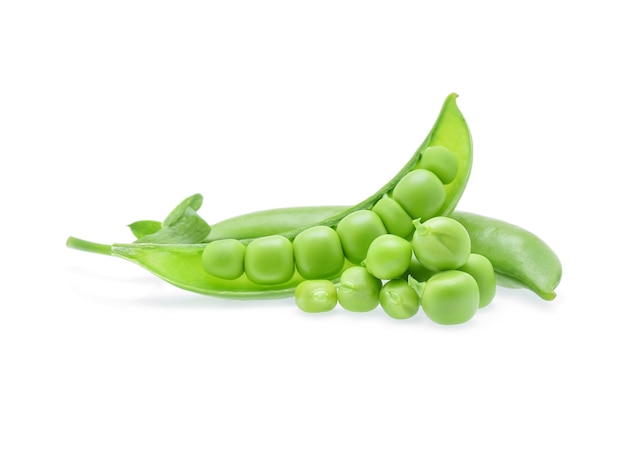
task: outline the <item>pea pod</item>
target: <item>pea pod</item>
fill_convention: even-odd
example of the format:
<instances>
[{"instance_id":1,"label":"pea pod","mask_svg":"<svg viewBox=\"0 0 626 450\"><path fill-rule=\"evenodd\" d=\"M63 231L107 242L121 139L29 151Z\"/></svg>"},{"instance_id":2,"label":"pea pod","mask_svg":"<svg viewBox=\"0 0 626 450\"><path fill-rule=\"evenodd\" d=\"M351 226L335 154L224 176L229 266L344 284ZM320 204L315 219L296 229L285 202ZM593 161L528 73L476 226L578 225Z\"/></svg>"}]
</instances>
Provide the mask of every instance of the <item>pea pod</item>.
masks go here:
<instances>
[{"instance_id":1,"label":"pea pod","mask_svg":"<svg viewBox=\"0 0 626 450\"><path fill-rule=\"evenodd\" d=\"M470 235L472 246L472 252L480 254L488 258L491 262L501 285L514 285L528 288L545 300L553 300L556 296L555 289L560 281L562 273L562 267L559 259L552 249L536 235L518 226L499 220L471 213L455 211L451 216L462 224L467 230Z\"/></svg>"},{"instance_id":2,"label":"pea pod","mask_svg":"<svg viewBox=\"0 0 626 450\"><path fill-rule=\"evenodd\" d=\"M160 241L105 245L70 237L67 242L67 247L98 253L116 256L135 262L171 284L187 290L214 296L234 298L271 298L291 295L303 278L296 269L290 279L271 282L273 274L257 273L256 283L250 280L245 273L236 279L225 279L216 277L205 270L202 255L206 244L186 241L174 241L168 226L165 230L168 234ZM282 228L277 234L290 241L303 231L313 225L336 228L343 219L353 213L371 210L379 200L392 194L395 187L406 175L420 167L421 152L429 147L438 146L447 148L454 156L458 165L454 179L443 186L444 195L433 214L448 214L453 211L460 198L469 178L472 162L472 146L470 134L465 120L456 104L457 94L451 94L447 98L435 123L425 140L397 175L374 194L355 206L344 208L329 216L335 207L323 210L324 219L311 223L312 217L317 216L304 209L299 209L307 222L306 226L296 227L293 223L273 222L277 227ZM262 226L258 222L247 229L242 243L248 245L256 238L270 236L268 225L272 222L267 215L268 222ZM222 226L223 233L219 235L220 227L202 226L206 231L204 242L230 238L228 231L233 223ZM359 258L364 248L357 248L353 261ZM192 223L186 216L178 220L183 224ZM247 220L240 220L240 231L244 230ZM259 260L255 267L262 267L263 261ZM345 262L344 269L351 266L351 262ZM263 217L263 213L257 213L257 218ZM186 236L192 236L192 232L186 232ZM191 208L194 214L196 208ZM150 222L151 228L155 223Z\"/></svg>"}]
</instances>

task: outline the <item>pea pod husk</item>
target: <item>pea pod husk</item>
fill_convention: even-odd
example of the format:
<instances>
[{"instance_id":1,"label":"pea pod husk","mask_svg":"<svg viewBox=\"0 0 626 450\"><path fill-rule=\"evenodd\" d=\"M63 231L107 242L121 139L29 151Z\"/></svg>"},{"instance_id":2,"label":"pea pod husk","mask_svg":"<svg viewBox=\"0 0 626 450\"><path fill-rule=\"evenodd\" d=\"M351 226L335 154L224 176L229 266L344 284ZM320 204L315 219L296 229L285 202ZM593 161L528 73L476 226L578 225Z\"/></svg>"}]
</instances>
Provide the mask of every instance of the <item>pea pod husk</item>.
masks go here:
<instances>
[{"instance_id":1,"label":"pea pod husk","mask_svg":"<svg viewBox=\"0 0 626 450\"><path fill-rule=\"evenodd\" d=\"M533 233L518 226L501 220L467 212L456 211L450 215L462 224L468 230L472 243L472 252L480 254L486 257L491 261L498 278L499 284L511 287L525 287L531 290L545 300L553 300L556 296L555 290L560 281L562 273L562 265L556 253L541 239Z\"/></svg>"}]
</instances>

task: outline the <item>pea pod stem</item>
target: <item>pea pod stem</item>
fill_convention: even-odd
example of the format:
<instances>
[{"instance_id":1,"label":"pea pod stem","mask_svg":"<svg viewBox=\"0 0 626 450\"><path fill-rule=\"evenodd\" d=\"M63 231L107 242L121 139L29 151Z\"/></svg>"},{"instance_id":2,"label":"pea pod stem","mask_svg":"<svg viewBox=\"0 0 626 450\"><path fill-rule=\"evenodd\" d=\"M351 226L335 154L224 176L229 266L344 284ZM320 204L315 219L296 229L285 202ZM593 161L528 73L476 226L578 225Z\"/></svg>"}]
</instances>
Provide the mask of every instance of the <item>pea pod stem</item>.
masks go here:
<instances>
[{"instance_id":1,"label":"pea pod stem","mask_svg":"<svg viewBox=\"0 0 626 450\"><path fill-rule=\"evenodd\" d=\"M110 245L102 244L89 241L73 237L69 237L66 242L66 246L74 249L94 253L106 255L112 255L112 246Z\"/></svg>"}]
</instances>

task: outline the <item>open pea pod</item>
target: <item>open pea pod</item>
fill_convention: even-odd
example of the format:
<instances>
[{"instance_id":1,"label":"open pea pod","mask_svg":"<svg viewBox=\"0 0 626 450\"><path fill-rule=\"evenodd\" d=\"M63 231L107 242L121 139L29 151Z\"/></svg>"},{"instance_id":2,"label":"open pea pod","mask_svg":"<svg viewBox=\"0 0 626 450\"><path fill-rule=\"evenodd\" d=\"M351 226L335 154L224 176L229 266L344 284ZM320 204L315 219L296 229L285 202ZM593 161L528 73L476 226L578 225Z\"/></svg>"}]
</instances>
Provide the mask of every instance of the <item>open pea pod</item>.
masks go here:
<instances>
[{"instance_id":1,"label":"open pea pod","mask_svg":"<svg viewBox=\"0 0 626 450\"><path fill-rule=\"evenodd\" d=\"M170 239L174 226L181 228L190 224L196 230L194 223L199 222L192 203L185 214L178 214L175 221L162 230L158 230L158 223L150 223L150 230L157 229L149 243L144 236L136 243L104 245L70 237L67 242L68 247L86 251L120 257L136 263L175 286L191 291L207 295L230 298L274 298L292 295L296 287L303 279L296 271L291 279L281 284L257 284L249 280L245 274L233 280L218 278L205 272L202 263L202 254L206 244L188 242L162 243L154 238ZM405 165L393 178L374 194L355 206L338 210L331 207L323 211L323 217L319 211L310 216L306 227L293 227L294 223L287 223L281 234L291 240L308 226L319 225L334 227L345 217L356 211L372 209L379 200L392 192L405 175L420 167L422 151L429 147L441 146L447 148L454 156L459 167L453 180L444 186L444 198L434 215L447 215L454 210L464 190L470 175L472 163L472 142L467 124L456 103L457 94L450 94L446 99L435 123L424 141ZM208 228L206 242L229 238L229 225L225 221L218 227ZM258 215L245 240L266 235L269 228L264 228ZM352 264L346 260L344 269ZM320 217L319 221L310 221L315 217ZM277 223L275 216L269 222Z\"/></svg>"}]
</instances>

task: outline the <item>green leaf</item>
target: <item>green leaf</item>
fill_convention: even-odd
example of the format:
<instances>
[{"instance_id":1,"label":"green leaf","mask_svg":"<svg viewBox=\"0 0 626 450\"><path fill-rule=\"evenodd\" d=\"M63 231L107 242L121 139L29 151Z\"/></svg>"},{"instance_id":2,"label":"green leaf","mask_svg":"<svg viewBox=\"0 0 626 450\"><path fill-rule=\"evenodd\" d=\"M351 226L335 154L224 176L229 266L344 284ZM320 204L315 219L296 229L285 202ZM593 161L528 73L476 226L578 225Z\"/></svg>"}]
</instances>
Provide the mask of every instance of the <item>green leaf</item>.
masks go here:
<instances>
[{"instance_id":1,"label":"green leaf","mask_svg":"<svg viewBox=\"0 0 626 450\"><path fill-rule=\"evenodd\" d=\"M128 225L131 231L136 238L141 238L147 235L153 234L159 231L162 227L161 222L150 220L143 220L134 222Z\"/></svg>"},{"instance_id":2,"label":"green leaf","mask_svg":"<svg viewBox=\"0 0 626 450\"><path fill-rule=\"evenodd\" d=\"M210 232L210 226L198 215L194 209L188 207L180 218L174 223L169 226L164 226L158 231L152 234L144 236L136 240L136 243L180 244L192 244L201 242L207 237Z\"/></svg>"},{"instance_id":3,"label":"green leaf","mask_svg":"<svg viewBox=\"0 0 626 450\"><path fill-rule=\"evenodd\" d=\"M163 228L168 227L177 222L183 218L187 212L187 209L190 208L194 211L198 211L202 205L203 199L202 194L195 194L185 199L167 216L163 222Z\"/></svg>"}]
</instances>

